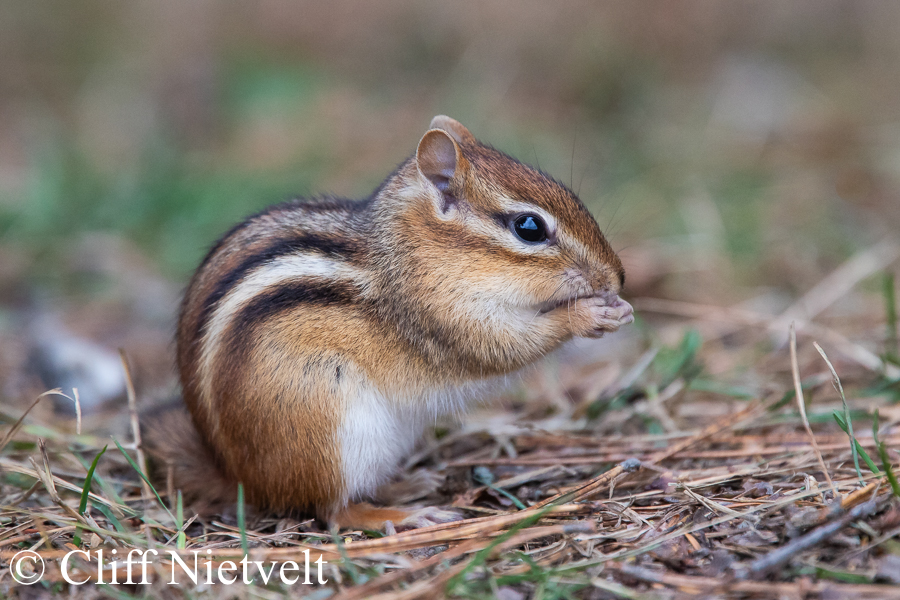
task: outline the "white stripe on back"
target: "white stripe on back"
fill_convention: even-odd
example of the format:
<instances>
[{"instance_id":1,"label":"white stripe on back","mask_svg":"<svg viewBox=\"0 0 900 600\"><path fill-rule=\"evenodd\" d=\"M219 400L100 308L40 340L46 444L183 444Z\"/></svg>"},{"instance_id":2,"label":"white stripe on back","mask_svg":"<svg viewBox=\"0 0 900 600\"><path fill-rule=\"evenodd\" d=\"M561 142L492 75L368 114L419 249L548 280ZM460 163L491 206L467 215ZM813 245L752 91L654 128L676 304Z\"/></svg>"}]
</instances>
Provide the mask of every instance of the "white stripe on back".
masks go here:
<instances>
[{"instance_id":1,"label":"white stripe on back","mask_svg":"<svg viewBox=\"0 0 900 600\"><path fill-rule=\"evenodd\" d=\"M259 295L280 285L305 279L365 283L364 272L342 261L328 257L316 252L304 252L279 257L258 267L247 275L220 300L207 322L201 343L200 364L199 372L202 396L208 401L211 390L213 364L222 343L222 338L233 317L247 304Z\"/></svg>"}]
</instances>

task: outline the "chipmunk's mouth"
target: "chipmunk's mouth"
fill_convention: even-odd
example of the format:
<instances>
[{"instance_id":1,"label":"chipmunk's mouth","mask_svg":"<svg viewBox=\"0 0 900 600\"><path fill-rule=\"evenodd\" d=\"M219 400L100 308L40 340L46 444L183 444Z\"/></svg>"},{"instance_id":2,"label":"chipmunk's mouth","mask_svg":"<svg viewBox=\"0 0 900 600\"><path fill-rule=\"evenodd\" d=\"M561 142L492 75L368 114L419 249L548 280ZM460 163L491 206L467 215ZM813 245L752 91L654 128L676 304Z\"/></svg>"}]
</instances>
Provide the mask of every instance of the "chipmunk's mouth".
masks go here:
<instances>
[{"instance_id":1,"label":"chipmunk's mouth","mask_svg":"<svg viewBox=\"0 0 900 600\"><path fill-rule=\"evenodd\" d=\"M584 299L585 297L574 296L558 300L552 300L539 305L539 313L543 314L564 306L570 306L579 299Z\"/></svg>"},{"instance_id":2,"label":"chipmunk's mouth","mask_svg":"<svg viewBox=\"0 0 900 600\"><path fill-rule=\"evenodd\" d=\"M617 295L612 295L607 292L593 295L575 295L557 300L551 300L539 305L539 313L543 314L565 306L573 307L578 300L591 300L595 302L598 298L603 300L602 304L614 308L620 308L627 305L627 313L629 316L632 312L630 304L623 300Z\"/></svg>"},{"instance_id":3,"label":"chipmunk's mouth","mask_svg":"<svg viewBox=\"0 0 900 600\"><path fill-rule=\"evenodd\" d=\"M539 310L541 314L547 313L563 306L574 307L576 302L580 300L590 300L600 305L622 310L621 319L623 323L629 323L634 319L633 315L634 311L629 303L618 296L605 292L606 293L595 294L591 296L571 296L557 300L551 300L541 304ZM599 298L602 302L596 302Z\"/></svg>"}]
</instances>

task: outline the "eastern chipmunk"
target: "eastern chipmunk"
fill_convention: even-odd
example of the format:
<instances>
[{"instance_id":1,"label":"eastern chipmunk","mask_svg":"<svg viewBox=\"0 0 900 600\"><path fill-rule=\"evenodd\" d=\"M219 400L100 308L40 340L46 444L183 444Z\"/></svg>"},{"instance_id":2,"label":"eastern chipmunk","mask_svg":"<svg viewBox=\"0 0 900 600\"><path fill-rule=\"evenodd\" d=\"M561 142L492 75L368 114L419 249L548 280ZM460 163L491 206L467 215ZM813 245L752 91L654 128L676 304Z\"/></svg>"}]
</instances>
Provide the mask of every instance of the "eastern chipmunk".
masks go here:
<instances>
[{"instance_id":1,"label":"eastern chipmunk","mask_svg":"<svg viewBox=\"0 0 900 600\"><path fill-rule=\"evenodd\" d=\"M632 307L618 296L624 282L624 268L589 212L571 190L553 179L480 142L460 122L437 115L412 155L365 201L326 198L275 205L235 226L212 248L193 277L183 301L177 333L177 360L184 397L201 440L170 430L168 436L181 436L182 451L171 454L179 485L199 496L233 493L242 481L248 503L264 509L303 511L340 526L379 528L388 520L398 524L411 516L409 511L358 504L388 480L428 424L441 414L462 410L482 382L519 370L574 336L598 337L632 321ZM218 474L205 476L194 467L205 459Z\"/></svg>"}]
</instances>

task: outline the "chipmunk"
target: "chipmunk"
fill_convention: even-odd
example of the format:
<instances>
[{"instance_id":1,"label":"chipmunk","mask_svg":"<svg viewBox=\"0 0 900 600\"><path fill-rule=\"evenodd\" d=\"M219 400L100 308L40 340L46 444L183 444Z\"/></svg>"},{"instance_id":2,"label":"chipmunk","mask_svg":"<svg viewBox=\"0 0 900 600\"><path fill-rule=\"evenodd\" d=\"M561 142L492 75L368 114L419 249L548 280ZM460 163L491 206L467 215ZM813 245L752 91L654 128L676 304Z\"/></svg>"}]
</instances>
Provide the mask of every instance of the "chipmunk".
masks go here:
<instances>
[{"instance_id":1,"label":"chipmunk","mask_svg":"<svg viewBox=\"0 0 900 600\"><path fill-rule=\"evenodd\" d=\"M625 279L623 266L590 213L571 190L548 176L480 142L459 121L437 115L415 150L367 199L356 201L334 198L294 201L270 207L235 226L213 246L193 277L184 298L177 330L177 363L185 400L197 433L171 423L167 432L182 449L169 452L178 485L196 496L234 495L240 481L248 504L274 511L301 511L338 526L378 529L385 525L440 520L426 514L364 503L392 474L426 428L439 415L462 410L482 383L524 368L574 336L598 337L632 321L632 307L618 296Z\"/></svg>"}]
</instances>

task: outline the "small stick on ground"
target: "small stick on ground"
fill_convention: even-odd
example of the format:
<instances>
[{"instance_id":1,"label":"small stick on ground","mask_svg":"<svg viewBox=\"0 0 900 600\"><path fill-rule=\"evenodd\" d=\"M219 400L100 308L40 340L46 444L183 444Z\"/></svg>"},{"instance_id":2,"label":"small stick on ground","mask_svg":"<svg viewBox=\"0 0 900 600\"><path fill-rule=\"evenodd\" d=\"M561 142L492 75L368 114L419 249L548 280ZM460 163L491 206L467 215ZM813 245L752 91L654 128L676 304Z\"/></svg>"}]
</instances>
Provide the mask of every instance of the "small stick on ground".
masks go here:
<instances>
[{"instance_id":1,"label":"small stick on ground","mask_svg":"<svg viewBox=\"0 0 900 600\"><path fill-rule=\"evenodd\" d=\"M770 571L786 563L803 551L822 542L837 533L853 521L874 513L877 507L876 499L874 498L855 507L839 518L831 522L821 526L767 554L755 560L747 567L746 572L737 572L740 578L761 576Z\"/></svg>"},{"instance_id":2,"label":"small stick on ground","mask_svg":"<svg viewBox=\"0 0 900 600\"><path fill-rule=\"evenodd\" d=\"M555 495L536 504L528 509L529 511L543 508L551 504L560 504L566 502L579 500L594 494L600 491L607 485L620 476L637 470L641 467L641 463L636 459L632 458L626 460L575 489Z\"/></svg>"},{"instance_id":3,"label":"small stick on ground","mask_svg":"<svg viewBox=\"0 0 900 600\"><path fill-rule=\"evenodd\" d=\"M879 486L888 484L886 477L879 480L873 481L864 487L853 492L843 497L841 501L841 507L846 510L852 508L866 500L866 497L874 493Z\"/></svg>"}]
</instances>

